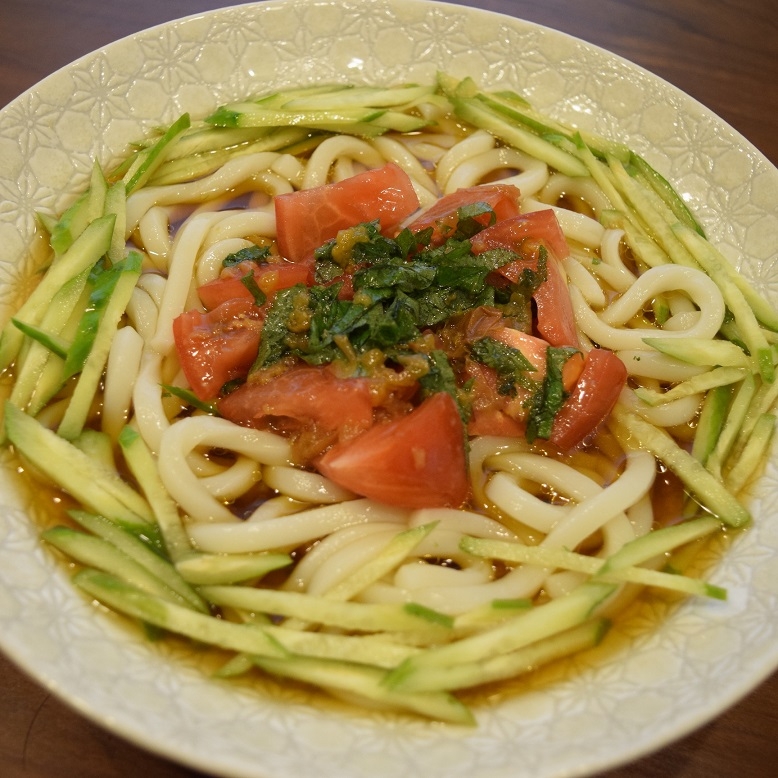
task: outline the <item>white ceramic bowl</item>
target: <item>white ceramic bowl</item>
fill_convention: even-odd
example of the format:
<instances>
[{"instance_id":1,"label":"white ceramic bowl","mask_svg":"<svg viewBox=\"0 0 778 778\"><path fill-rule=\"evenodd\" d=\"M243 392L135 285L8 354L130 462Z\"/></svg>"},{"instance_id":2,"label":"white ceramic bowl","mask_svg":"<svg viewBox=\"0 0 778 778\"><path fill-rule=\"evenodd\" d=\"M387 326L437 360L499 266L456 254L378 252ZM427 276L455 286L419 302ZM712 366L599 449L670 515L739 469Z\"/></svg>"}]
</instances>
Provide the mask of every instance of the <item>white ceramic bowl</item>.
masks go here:
<instances>
[{"instance_id":1,"label":"white ceramic bowl","mask_svg":"<svg viewBox=\"0 0 778 778\"><path fill-rule=\"evenodd\" d=\"M326 703L292 686L234 684L210 680L198 667L199 653L148 643L81 598L69 584L66 571L41 548L36 538L36 507L18 483L6 451L0 453L0 648L45 686L87 716L136 743L198 769L225 776L348 778L484 778L488 776L580 776L633 759L682 735L724 710L778 667L778 522L778 471L772 462L752 502L756 524L729 548L711 551L712 581L729 589L727 602L693 600L674 607L659 598L616 626L600 650L552 667L524 681L515 693L477 705L478 727L469 731ZM37 255L33 210L60 210L84 186L94 157L107 164L151 127L187 111L200 118L225 101L277 87L332 81L392 82L431 79L437 69L474 77L485 86L510 86L524 93L537 107L572 123L623 138L673 181L719 247L766 293L777 297L778 171L748 142L702 106L658 78L613 55L565 35L512 18L456 6L406 0L273 0L221 10L166 24L115 43L55 73L0 111L0 314L6 319Z\"/></svg>"}]
</instances>

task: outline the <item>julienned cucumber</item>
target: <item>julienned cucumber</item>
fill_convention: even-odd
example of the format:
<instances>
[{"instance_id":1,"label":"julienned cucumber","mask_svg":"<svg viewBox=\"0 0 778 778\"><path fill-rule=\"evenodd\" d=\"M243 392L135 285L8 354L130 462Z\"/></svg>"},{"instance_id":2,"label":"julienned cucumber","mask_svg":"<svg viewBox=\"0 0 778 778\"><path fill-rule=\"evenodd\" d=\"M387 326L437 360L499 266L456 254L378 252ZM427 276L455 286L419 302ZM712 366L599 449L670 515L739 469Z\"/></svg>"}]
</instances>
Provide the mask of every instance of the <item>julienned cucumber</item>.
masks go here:
<instances>
[{"instance_id":1,"label":"julienned cucumber","mask_svg":"<svg viewBox=\"0 0 778 778\"><path fill-rule=\"evenodd\" d=\"M83 271L94 266L109 249L113 233L115 215L98 217L88 225L66 252L51 265L42 277L40 282L17 312L14 318L29 324L39 325L51 301L62 287ZM0 337L0 370L7 368L16 358L25 335L10 321L4 328Z\"/></svg>"},{"instance_id":2,"label":"julienned cucumber","mask_svg":"<svg viewBox=\"0 0 778 778\"><path fill-rule=\"evenodd\" d=\"M750 523L751 515L747 508L714 476L696 459L679 445L665 430L658 428L646 421L636 414L621 407L617 404L612 413L612 421L623 430L625 439L639 442L640 447L649 451L675 473L699 502L723 522L734 527L741 527Z\"/></svg>"},{"instance_id":3,"label":"julienned cucumber","mask_svg":"<svg viewBox=\"0 0 778 778\"><path fill-rule=\"evenodd\" d=\"M432 667L447 667L464 663L476 663L491 657L507 654L580 624L589 619L597 606L617 589L616 584L594 583L590 582L577 587L571 593L515 616L496 626L455 642L430 649L407 660L388 677L387 682L392 688L402 689L405 683L412 684L410 679Z\"/></svg>"},{"instance_id":4,"label":"julienned cucumber","mask_svg":"<svg viewBox=\"0 0 778 778\"><path fill-rule=\"evenodd\" d=\"M251 656L256 664L267 672L312 683L322 688L345 690L398 709L405 709L441 720L470 725L474 723L472 714L467 707L451 695L444 693L408 694L394 691L383 684L387 671L383 668L359 663L294 654L285 649L263 626L249 623L239 624L200 613L148 594L107 573L86 568L75 575L73 581L86 592L111 608L149 624L205 643Z\"/></svg>"},{"instance_id":5,"label":"julienned cucumber","mask_svg":"<svg viewBox=\"0 0 778 778\"><path fill-rule=\"evenodd\" d=\"M132 527L141 529L153 521L153 515L147 502L113 470L109 469L85 454L77 447L20 410L7 401L4 407L4 423L7 437L18 453L36 470L44 475L90 510Z\"/></svg>"}]
</instances>

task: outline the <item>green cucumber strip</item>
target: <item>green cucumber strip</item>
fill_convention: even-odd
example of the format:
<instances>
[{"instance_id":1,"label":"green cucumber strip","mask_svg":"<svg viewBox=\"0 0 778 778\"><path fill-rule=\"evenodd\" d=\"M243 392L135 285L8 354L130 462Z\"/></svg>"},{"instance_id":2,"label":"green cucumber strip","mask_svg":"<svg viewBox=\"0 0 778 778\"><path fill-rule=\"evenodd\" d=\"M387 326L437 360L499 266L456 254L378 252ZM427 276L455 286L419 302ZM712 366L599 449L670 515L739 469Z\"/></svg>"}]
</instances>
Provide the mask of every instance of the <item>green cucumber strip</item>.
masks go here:
<instances>
[{"instance_id":1,"label":"green cucumber strip","mask_svg":"<svg viewBox=\"0 0 778 778\"><path fill-rule=\"evenodd\" d=\"M564 631L589 619L593 610L618 588L613 584L586 582L568 594L526 611L489 629L463 638L455 642L431 648L424 652L408 659L388 676L387 683L392 688L401 689L415 674L423 674L431 667L449 667L456 664L480 662L495 656L509 653Z\"/></svg>"},{"instance_id":2,"label":"green cucumber strip","mask_svg":"<svg viewBox=\"0 0 778 778\"><path fill-rule=\"evenodd\" d=\"M190 584L186 582L173 565L157 551L153 544L102 516L78 510L72 510L67 514L81 526L93 534L106 540L146 569L168 587L179 594L190 606L203 612L208 612L208 605Z\"/></svg>"},{"instance_id":3,"label":"green cucumber strip","mask_svg":"<svg viewBox=\"0 0 778 778\"><path fill-rule=\"evenodd\" d=\"M294 97L283 104L284 109L291 111L317 111L340 110L346 108L400 108L406 105L416 103L435 94L435 86L414 84L403 84L395 87L349 86L345 89L338 89L334 92L323 92L311 95Z\"/></svg>"},{"instance_id":4,"label":"green cucumber strip","mask_svg":"<svg viewBox=\"0 0 778 778\"><path fill-rule=\"evenodd\" d=\"M38 327L26 323L17 319L12 318L13 325L21 330L24 335L37 342L56 356L64 360L66 357L71 344L62 339L58 334L46 331Z\"/></svg>"},{"instance_id":5,"label":"green cucumber strip","mask_svg":"<svg viewBox=\"0 0 778 778\"><path fill-rule=\"evenodd\" d=\"M700 412L691 452L694 457L704 465L715 447L724 424L733 392L733 385L714 387L707 392Z\"/></svg>"},{"instance_id":6,"label":"green cucumber strip","mask_svg":"<svg viewBox=\"0 0 778 778\"><path fill-rule=\"evenodd\" d=\"M602 575L638 565L660 556L671 552L687 544L709 535L721 529L721 523L712 517L703 517L655 530L628 543L608 558L598 573Z\"/></svg>"},{"instance_id":7,"label":"green cucumber strip","mask_svg":"<svg viewBox=\"0 0 778 778\"><path fill-rule=\"evenodd\" d=\"M670 263L670 259L664 250L651 239L640 226L633 221L634 217L626 215L623 211L607 210L600 213L600 220L604 227L624 230L624 239L634 255L639 266L654 267Z\"/></svg>"},{"instance_id":8,"label":"green cucumber strip","mask_svg":"<svg viewBox=\"0 0 778 778\"><path fill-rule=\"evenodd\" d=\"M322 688L343 691L392 708L410 711L434 719L450 723L470 726L475 723L472 714L468 708L453 696L443 692L413 693L402 693L382 684L387 672L383 669L349 662L292 655L284 658L255 657L254 662L267 673L304 682Z\"/></svg>"},{"instance_id":9,"label":"green cucumber strip","mask_svg":"<svg viewBox=\"0 0 778 778\"><path fill-rule=\"evenodd\" d=\"M728 305L741 329L744 339L748 336L742 330L743 325L750 332L754 330L754 318L769 330L778 331L778 311L754 289L748 281L726 258L717 248L684 225L678 224L674 228L679 240L685 244L690 252L704 269L717 281ZM753 356L761 347L761 338L755 337L756 347L748 346Z\"/></svg>"},{"instance_id":10,"label":"green cucumber strip","mask_svg":"<svg viewBox=\"0 0 778 778\"><path fill-rule=\"evenodd\" d=\"M532 607L532 601L526 597L517 599L497 599L474 608L456 616L453 626L457 633L475 628L481 628L485 625L492 624L515 615L520 612Z\"/></svg>"},{"instance_id":11,"label":"green cucumber strip","mask_svg":"<svg viewBox=\"0 0 778 778\"><path fill-rule=\"evenodd\" d=\"M245 654L236 654L228 660L213 673L214 677L227 679L243 675L251 671L255 666L251 657Z\"/></svg>"},{"instance_id":12,"label":"green cucumber strip","mask_svg":"<svg viewBox=\"0 0 778 778\"><path fill-rule=\"evenodd\" d=\"M506 143L545 162L563 174L579 177L588 175L588 169L575 156L516 124L510 122L502 115L492 110L476 98L453 98L452 102L456 115L475 126L487 131Z\"/></svg>"},{"instance_id":13,"label":"green cucumber strip","mask_svg":"<svg viewBox=\"0 0 778 778\"><path fill-rule=\"evenodd\" d=\"M650 452L676 474L701 505L707 509L725 523L734 527L743 527L751 522L750 512L703 465L688 452L680 447L667 432L654 426L637 415L621 407L617 404L610 417L627 434L622 437L626 445L637 445Z\"/></svg>"},{"instance_id":14,"label":"green cucumber strip","mask_svg":"<svg viewBox=\"0 0 778 778\"><path fill-rule=\"evenodd\" d=\"M376 127L403 133L419 131L430 125L430 121L422 117L391 110L387 110L386 112L372 120L371 124Z\"/></svg>"},{"instance_id":15,"label":"green cucumber strip","mask_svg":"<svg viewBox=\"0 0 778 778\"><path fill-rule=\"evenodd\" d=\"M63 526L58 526L45 531L41 535L42 539L82 565L110 573L129 585L149 594L182 606L191 607L189 603L177 592L169 587L146 568L105 539Z\"/></svg>"},{"instance_id":16,"label":"green cucumber strip","mask_svg":"<svg viewBox=\"0 0 778 778\"><path fill-rule=\"evenodd\" d=\"M214 134L238 132L251 133L261 136L255 140L234 146L207 151L197 152L166 160L156 170L147 183L150 186L162 186L192 181L206 176L214 172L234 157L266 151L284 151L296 144L303 142L311 137L311 131L298 127L231 129L216 127L209 130Z\"/></svg>"},{"instance_id":17,"label":"green cucumber strip","mask_svg":"<svg viewBox=\"0 0 778 778\"><path fill-rule=\"evenodd\" d=\"M118 441L126 463L149 503L155 519L160 529L167 553L175 565L193 553L192 545L183 525L178 507L167 491L159 476L157 465L153 455L139 433L130 427L124 427L119 436Z\"/></svg>"},{"instance_id":18,"label":"green cucumber strip","mask_svg":"<svg viewBox=\"0 0 778 778\"><path fill-rule=\"evenodd\" d=\"M425 614L421 614L401 604L352 602L335 600L298 592L264 589L260 587L242 586L203 586L200 590L203 597L216 605L235 607L243 610L293 618L337 628L365 632L403 631L426 632L442 637L450 630L452 621L448 616L441 620L432 620Z\"/></svg>"},{"instance_id":19,"label":"green cucumber strip","mask_svg":"<svg viewBox=\"0 0 778 778\"><path fill-rule=\"evenodd\" d=\"M176 120L170 126L151 148L146 149L139 154L123 178L126 195L130 195L135 189L143 187L157 167L163 162L168 151L175 141L190 125L190 115L185 113Z\"/></svg>"},{"instance_id":20,"label":"green cucumber strip","mask_svg":"<svg viewBox=\"0 0 778 778\"><path fill-rule=\"evenodd\" d=\"M510 562L576 571L609 582L632 583L677 591L692 595L712 597L719 599L726 598L723 590L698 579L634 566L652 558L654 555L639 559L644 552L639 549L646 547L650 550L656 547L656 539L649 542L640 537L624 545L625 553L639 560L625 567L617 562L609 565L607 560L578 553L564 549L539 546L527 546L520 543L465 537L460 544L462 550L480 557L501 559ZM720 526L717 521L713 520L713 528Z\"/></svg>"},{"instance_id":21,"label":"green cucumber strip","mask_svg":"<svg viewBox=\"0 0 778 778\"><path fill-rule=\"evenodd\" d=\"M395 535L378 555L325 592L324 596L328 599L337 600L349 600L363 590L392 570L405 559L410 552L433 530L437 521L405 530Z\"/></svg>"},{"instance_id":22,"label":"green cucumber strip","mask_svg":"<svg viewBox=\"0 0 778 778\"><path fill-rule=\"evenodd\" d=\"M62 289L43 318L41 324L47 327L50 320L55 328L61 328L60 333L62 339L72 344L83 309L87 304L89 293L86 279L90 273L87 269ZM64 360L49 353L43 364L37 373L34 385L28 387L28 402L26 410L30 415L35 416L53 399L64 386ZM31 346L23 360L19 360L21 368L16 375L16 382L12 391L11 400L16 396L17 385L24 392L24 384L19 380L24 378L28 368L28 364L32 363L36 348L43 348L36 345ZM71 296L67 290L71 285L75 287Z\"/></svg>"},{"instance_id":23,"label":"green cucumber strip","mask_svg":"<svg viewBox=\"0 0 778 778\"><path fill-rule=\"evenodd\" d=\"M692 377L675 385L666 391L662 391L639 387L634 390L636 395L643 401L652 406L656 406L696 394L699 394L720 386L728 386L740 382L750 375L749 370L733 367L717 367Z\"/></svg>"},{"instance_id":24,"label":"green cucumber strip","mask_svg":"<svg viewBox=\"0 0 778 778\"><path fill-rule=\"evenodd\" d=\"M612 174L614 183L626 200L630 203L637 218L665 251L673 263L684 266L698 268L700 267L686 246L679 240L671 226L677 221L665 204L654 192L629 175L623 164L613 158L608 158L608 167Z\"/></svg>"},{"instance_id":25,"label":"green cucumber strip","mask_svg":"<svg viewBox=\"0 0 778 778\"><path fill-rule=\"evenodd\" d=\"M260 656L285 656L287 652L265 633L263 627L247 623L241 624L225 620L178 605L140 591L108 573L91 569L84 569L74 575L73 582L90 595L112 609L167 631L188 637L205 644L218 646L225 649Z\"/></svg>"},{"instance_id":26,"label":"green cucumber strip","mask_svg":"<svg viewBox=\"0 0 778 778\"><path fill-rule=\"evenodd\" d=\"M644 337L643 342L662 353L693 365L750 368L752 363L747 354L736 344L726 340L721 340L700 338Z\"/></svg>"},{"instance_id":27,"label":"green cucumber strip","mask_svg":"<svg viewBox=\"0 0 778 778\"><path fill-rule=\"evenodd\" d=\"M673 186L641 156L633 152L628 160L624 160L637 170L640 178L645 184L653 189L665 203L679 221L683 223L705 239L705 235L703 229L685 203L680 197Z\"/></svg>"},{"instance_id":28,"label":"green cucumber strip","mask_svg":"<svg viewBox=\"0 0 778 778\"><path fill-rule=\"evenodd\" d=\"M435 666L425 667L424 671L405 677L401 688L407 692L451 691L514 678L551 662L594 647L600 643L610 626L610 622L603 619L593 619L514 651L477 662L467 662L439 667Z\"/></svg>"},{"instance_id":29,"label":"green cucumber strip","mask_svg":"<svg viewBox=\"0 0 778 778\"><path fill-rule=\"evenodd\" d=\"M770 451L771 444L775 433L776 415L765 413L758 418L753 430L735 463L725 476L725 482L728 488L735 493L739 493L753 477L759 474Z\"/></svg>"},{"instance_id":30,"label":"green cucumber strip","mask_svg":"<svg viewBox=\"0 0 778 778\"><path fill-rule=\"evenodd\" d=\"M64 379L69 378L78 373L83 369L97 336L101 320L123 271L128 267L126 263L93 271L90 277L91 286L89 298L82 314L77 331L66 358ZM140 254L134 253L131 267L137 275L140 269Z\"/></svg>"},{"instance_id":31,"label":"green cucumber strip","mask_svg":"<svg viewBox=\"0 0 778 778\"><path fill-rule=\"evenodd\" d=\"M335 659L345 659L365 665L371 665L387 669L392 669L422 650L414 646L390 640L382 634L352 635L287 628L282 626L266 625L265 631L290 653L313 657Z\"/></svg>"},{"instance_id":32,"label":"green cucumber strip","mask_svg":"<svg viewBox=\"0 0 778 778\"><path fill-rule=\"evenodd\" d=\"M351 125L367 125L383 113L383 109L363 108L350 108L342 110L322 111L288 111L283 109L267 108L261 107L255 103L237 103L221 107L204 121L215 126L232 128L296 126L301 127L328 129L336 127L346 133Z\"/></svg>"},{"instance_id":33,"label":"green cucumber strip","mask_svg":"<svg viewBox=\"0 0 778 778\"><path fill-rule=\"evenodd\" d=\"M58 429L58 434L69 439L76 437L82 430L86 422L101 380L114 334L131 298L141 271L142 257L138 252L131 252L128 257L115 265L105 273L115 273L117 278L114 288L110 291L97 327L88 355L85 360L69 403ZM79 335L71 348L75 350ZM66 373L69 366L66 359Z\"/></svg>"},{"instance_id":34,"label":"green cucumber strip","mask_svg":"<svg viewBox=\"0 0 778 778\"><path fill-rule=\"evenodd\" d=\"M123 181L117 181L108 188L105 198L104 213L115 217L114 227L110 245L106 255L113 266L124 259L126 247L125 235L126 225L126 189Z\"/></svg>"},{"instance_id":35,"label":"green cucumber strip","mask_svg":"<svg viewBox=\"0 0 778 778\"><path fill-rule=\"evenodd\" d=\"M718 285L727 306L733 315L739 332L754 362L754 366L765 382L770 383L774 380L775 374L771 348L760 326L760 319L768 320L766 326L774 330L778 328L778 314L764 301L755 292L725 258L710 244L690 229L677 223L673 228L680 241L684 244L700 265Z\"/></svg>"},{"instance_id":36,"label":"green cucumber strip","mask_svg":"<svg viewBox=\"0 0 778 778\"><path fill-rule=\"evenodd\" d=\"M333 83L331 84L320 84L298 88L281 90L265 94L255 98L253 102L262 107L267 108L281 108L288 103L294 100L305 98L321 94L332 95L334 97L338 92L348 90L354 87L347 84L341 84Z\"/></svg>"},{"instance_id":37,"label":"green cucumber strip","mask_svg":"<svg viewBox=\"0 0 778 778\"><path fill-rule=\"evenodd\" d=\"M203 122L191 123L189 129L182 133L173 147L168 150L163 166L180 160L184 158L211 153L224 151L229 148L249 145L253 142L267 137L274 130L266 128L230 128L215 127ZM151 178L157 178L159 167Z\"/></svg>"},{"instance_id":38,"label":"green cucumber strip","mask_svg":"<svg viewBox=\"0 0 778 778\"><path fill-rule=\"evenodd\" d=\"M89 223L103 214L105 200L107 188L107 183L101 167L95 162L92 168L89 187L62 215L50 228L50 244L57 257L66 252L87 227Z\"/></svg>"},{"instance_id":39,"label":"green cucumber strip","mask_svg":"<svg viewBox=\"0 0 778 778\"><path fill-rule=\"evenodd\" d=\"M51 265L31 294L16 313L15 319L34 325L39 325L52 300L60 289L77 275L95 265L110 247L115 217L111 215L98 218L90 223L74 242L70 248ZM0 339L0 371L6 368L16 359L25 336L16 326L9 322L3 329Z\"/></svg>"},{"instance_id":40,"label":"green cucumber strip","mask_svg":"<svg viewBox=\"0 0 778 778\"><path fill-rule=\"evenodd\" d=\"M732 459L737 457L749 438L760 416L765 413L771 413L778 398L778 382L767 384L760 382L753 399L744 419L733 449Z\"/></svg>"},{"instance_id":41,"label":"green cucumber strip","mask_svg":"<svg viewBox=\"0 0 778 778\"><path fill-rule=\"evenodd\" d=\"M110 436L103 432L93 429L85 429L78 437L70 440L76 447L92 459L100 463L105 467L111 469L116 469L113 446Z\"/></svg>"},{"instance_id":42,"label":"green cucumber strip","mask_svg":"<svg viewBox=\"0 0 778 778\"><path fill-rule=\"evenodd\" d=\"M283 103L282 107L286 110L297 111L337 111L349 108L393 108L400 109L404 106L415 103L433 95L436 88L430 85L405 84L393 87L351 86L345 88L337 88L333 91L294 97Z\"/></svg>"},{"instance_id":43,"label":"green cucumber strip","mask_svg":"<svg viewBox=\"0 0 778 778\"><path fill-rule=\"evenodd\" d=\"M145 500L127 483L117 473L92 460L75 446L7 401L4 410L4 420L7 437L19 453L39 471L90 510L116 521L141 530L152 521L151 510Z\"/></svg>"},{"instance_id":44,"label":"green cucumber strip","mask_svg":"<svg viewBox=\"0 0 778 778\"><path fill-rule=\"evenodd\" d=\"M273 570L279 569L292 564L292 558L287 554L262 552L260 553L234 554L197 554L183 558L177 562L176 567L183 579L193 584L208 584L213 585L237 583L262 577Z\"/></svg>"},{"instance_id":45,"label":"green cucumber strip","mask_svg":"<svg viewBox=\"0 0 778 778\"><path fill-rule=\"evenodd\" d=\"M731 453L750 407L756 391L756 380L753 374L748 374L736 389L730 405L716 444L706 463L706 467L716 478L721 478L721 474L727 460Z\"/></svg>"}]
</instances>

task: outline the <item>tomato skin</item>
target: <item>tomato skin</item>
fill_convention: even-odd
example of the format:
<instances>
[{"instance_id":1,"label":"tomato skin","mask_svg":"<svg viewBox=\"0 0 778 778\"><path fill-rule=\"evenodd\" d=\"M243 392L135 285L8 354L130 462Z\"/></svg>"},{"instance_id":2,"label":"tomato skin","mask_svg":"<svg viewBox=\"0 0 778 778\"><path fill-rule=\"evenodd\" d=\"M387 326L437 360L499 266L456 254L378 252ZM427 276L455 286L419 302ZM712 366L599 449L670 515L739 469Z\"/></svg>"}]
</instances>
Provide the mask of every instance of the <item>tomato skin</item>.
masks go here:
<instances>
[{"instance_id":1,"label":"tomato skin","mask_svg":"<svg viewBox=\"0 0 778 778\"><path fill-rule=\"evenodd\" d=\"M627 380L627 369L619 357L613 352L603 349L592 349L586 356L582 372L571 394L555 417L550 441L563 451L567 451L579 445L607 418L614 406Z\"/></svg>"},{"instance_id":2,"label":"tomato skin","mask_svg":"<svg viewBox=\"0 0 778 778\"><path fill-rule=\"evenodd\" d=\"M519 330L507 327L496 329L492 335L497 340L522 352L537 371L530 376L534 380L542 380L547 372L546 353L550 345L547 341ZM584 366L584 358L582 352L577 352L567 359L562 369L562 381L564 389L569 392L579 378Z\"/></svg>"},{"instance_id":3,"label":"tomato skin","mask_svg":"<svg viewBox=\"0 0 778 778\"><path fill-rule=\"evenodd\" d=\"M456 230L458 223L458 210L462 207L479 203L484 203L493 209L498 222L519 215L519 190L515 186L503 184L493 184L461 188L443 197L412 221L408 228L413 232L419 232L431 227L433 231L430 246L440 246ZM475 217L484 227L488 227L489 213Z\"/></svg>"},{"instance_id":4,"label":"tomato skin","mask_svg":"<svg viewBox=\"0 0 778 778\"><path fill-rule=\"evenodd\" d=\"M479 233L471 239L474 253L478 254L493 248L507 247L520 252L519 248L526 239L542 240L548 249L560 260L569 255L569 248L554 212L550 208L521 214L500 221ZM510 280L516 281L523 266L514 268L510 265L501 270ZM511 271L516 274L511 276Z\"/></svg>"},{"instance_id":5,"label":"tomato skin","mask_svg":"<svg viewBox=\"0 0 778 778\"><path fill-rule=\"evenodd\" d=\"M499 381L496 370L468 358L465 364L465 379L472 382L471 391L473 398L471 406L471 415L466 429L470 436L482 436L489 435L511 437L523 437L526 431L526 425L523 418L526 414L521 411L521 401L527 397L523 394L516 405L512 401L516 398L510 398L499 392Z\"/></svg>"},{"instance_id":6,"label":"tomato skin","mask_svg":"<svg viewBox=\"0 0 778 778\"><path fill-rule=\"evenodd\" d=\"M410 413L385 423L378 424L351 440L333 447L318 460L316 467L323 475L339 485L356 493L383 503L413 509L429 507L459 507L467 498L469 490L465 455L464 430L456 404L448 393L438 392L425 400Z\"/></svg>"},{"instance_id":7,"label":"tomato skin","mask_svg":"<svg viewBox=\"0 0 778 778\"><path fill-rule=\"evenodd\" d=\"M373 407L369 380L360 378L338 378L328 368L301 366L293 368L264 383L248 382L218 402L218 410L226 418L243 426L260 427L268 425L268 417L283 418L283 425L287 431L296 432L307 426L313 425L321 436L328 439L332 436L344 440L369 428L373 420Z\"/></svg>"},{"instance_id":8,"label":"tomato skin","mask_svg":"<svg viewBox=\"0 0 778 778\"><path fill-rule=\"evenodd\" d=\"M474 254L478 254L493 248L508 248L522 255L522 259L501 268L496 272L513 282L517 281L524 268L537 269L539 245L544 244L547 250L547 278L533 294L537 309L537 329L540 335L553 346L580 346L572 305L561 261L569 255L569 248L554 213L549 208L520 215L498 223L476 235L471 240Z\"/></svg>"},{"instance_id":9,"label":"tomato skin","mask_svg":"<svg viewBox=\"0 0 778 778\"><path fill-rule=\"evenodd\" d=\"M223 271L220 277L200 286L197 292L206 310L211 310L227 300L242 298L248 300L253 300L252 293L241 280L250 272L260 290L270 297L280 290L300 283L311 285L314 280L314 261L295 263L283 261L258 265L254 263L243 263Z\"/></svg>"},{"instance_id":10,"label":"tomato skin","mask_svg":"<svg viewBox=\"0 0 778 778\"><path fill-rule=\"evenodd\" d=\"M409 176L397 164L389 163L381 168L366 171L342 181L280 195L275 198L275 208L278 246L282 256L293 262L303 261L311 257L316 249L337 235L340 230L378 219L382 233L389 235L419 207L419 200Z\"/></svg>"},{"instance_id":11,"label":"tomato skin","mask_svg":"<svg viewBox=\"0 0 778 778\"><path fill-rule=\"evenodd\" d=\"M178 316L173 323L174 340L182 370L194 394L202 401L211 401L217 397L223 385L229 381L245 376L256 358L262 326L263 312L249 299L235 299L224 302L205 314L193 309Z\"/></svg>"}]
</instances>

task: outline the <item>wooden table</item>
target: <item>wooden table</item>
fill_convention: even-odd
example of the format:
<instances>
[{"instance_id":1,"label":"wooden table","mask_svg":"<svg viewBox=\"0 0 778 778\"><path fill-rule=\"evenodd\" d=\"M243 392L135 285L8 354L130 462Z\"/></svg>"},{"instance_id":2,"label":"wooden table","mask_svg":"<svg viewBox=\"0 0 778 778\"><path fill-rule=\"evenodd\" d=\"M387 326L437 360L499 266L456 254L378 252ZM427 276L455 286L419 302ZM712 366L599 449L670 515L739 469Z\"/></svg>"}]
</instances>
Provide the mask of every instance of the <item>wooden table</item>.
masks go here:
<instances>
[{"instance_id":1,"label":"wooden table","mask_svg":"<svg viewBox=\"0 0 778 778\"><path fill-rule=\"evenodd\" d=\"M472 0L466 3L509 14L567 32L621 55L649 69L702 102L754 143L774 164L778 164L778 20L775 0L614 0ZM91 724L55 699L0 657L0 774L5 778L96 778L143 775L147 778L194 778L195 773L144 752ZM232 4L229 0L135 0L120 3L103 0L2 0L0 7L0 107L50 73L86 53L139 30L175 18ZM774 675L737 705L716 720L678 742L638 762L610 772L604 778L761 778L778 774L778 674Z\"/></svg>"}]
</instances>

